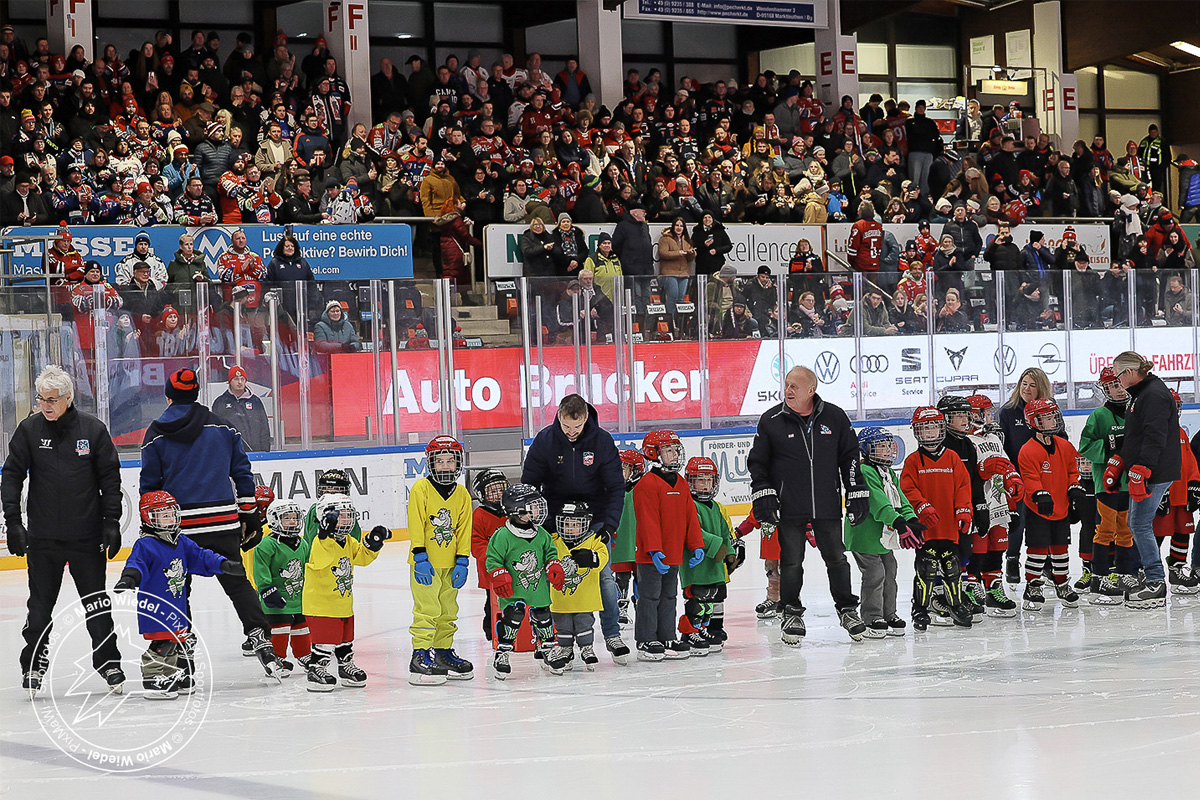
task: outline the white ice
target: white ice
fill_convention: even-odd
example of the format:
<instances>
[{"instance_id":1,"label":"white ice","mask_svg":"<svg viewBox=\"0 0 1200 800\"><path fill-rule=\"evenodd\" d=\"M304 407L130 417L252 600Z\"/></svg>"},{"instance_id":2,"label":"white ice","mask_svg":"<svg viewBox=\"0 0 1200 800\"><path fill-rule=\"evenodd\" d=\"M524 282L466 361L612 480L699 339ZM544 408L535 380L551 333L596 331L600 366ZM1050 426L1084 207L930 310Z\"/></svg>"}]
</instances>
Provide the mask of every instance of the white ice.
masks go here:
<instances>
[{"instance_id":1,"label":"white ice","mask_svg":"<svg viewBox=\"0 0 1200 800\"><path fill-rule=\"evenodd\" d=\"M971 630L932 628L926 634L852 643L837 625L817 552L808 553L807 637L797 650L779 644L777 625L756 621L752 607L765 596L761 562L752 556L734 578L726 610L730 638L724 653L677 662L615 666L604 652L598 669L550 677L524 653L503 684L485 676L491 655L480 628L482 592L472 587L462 593L457 652L476 663L474 681L415 688L406 682L411 614L404 543L392 543L374 565L356 570L357 662L371 674L368 687L310 695L298 673L279 686L262 685L256 661L240 656L241 628L215 580L196 579L196 628L212 652L212 703L194 738L167 761L137 774L105 774L80 765L61 753L35 717L50 709L71 717L82 700L58 684L31 703L20 689L17 660L26 593L24 572L0 572L0 798L329 798L642 797L994 798L1191 796L1200 767L1200 705L1197 698L1199 598L1171 597L1167 610L1144 612L1088 606L1067 610L1052 599L1041 613L1023 612L1014 620L988 620ZM121 649L130 691L101 726L92 717L79 725L101 745L134 740L177 713L177 702L149 702L138 696L138 657L144 645L135 642ZM901 614L907 617L912 557L901 556ZM83 652L81 639L68 637L57 658L71 661ZM78 604L68 576L58 609ZM101 679L89 671L83 687L102 692Z\"/></svg>"}]
</instances>

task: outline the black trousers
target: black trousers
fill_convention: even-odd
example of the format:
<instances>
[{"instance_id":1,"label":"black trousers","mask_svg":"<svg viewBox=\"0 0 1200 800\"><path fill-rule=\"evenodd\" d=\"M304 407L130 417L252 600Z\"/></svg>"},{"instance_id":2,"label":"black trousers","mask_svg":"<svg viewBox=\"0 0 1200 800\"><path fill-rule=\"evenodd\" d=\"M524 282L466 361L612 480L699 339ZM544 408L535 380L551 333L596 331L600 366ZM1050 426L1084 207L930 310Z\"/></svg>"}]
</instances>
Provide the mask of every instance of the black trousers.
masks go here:
<instances>
[{"instance_id":1,"label":"black trousers","mask_svg":"<svg viewBox=\"0 0 1200 800\"><path fill-rule=\"evenodd\" d=\"M841 519L810 520L806 519L780 521L778 531L781 552L780 565L780 602L785 605L794 605L803 608L800 602L800 594L803 584L803 563L805 551L808 546L804 529L811 523L819 551L825 563L832 597L839 612L849 609L857 609L859 601L851 587L849 562L846 557L842 535Z\"/></svg>"},{"instance_id":2,"label":"black trousers","mask_svg":"<svg viewBox=\"0 0 1200 800\"><path fill-rule=\"evenodd\" d=\"M90 541L70 541L30 538L27 555L27 570L29 590L28 613L23 632L25 645L20 654L20 665L23 673L34 667L45 670L48 663L48 648L53 612L61 588L65 567L69 569L76 588L85 605L87 629L92 642L92 664L98 672L109 665L119 666L120 658L113 629L110 598L105 592L106 562L98 537Z\"/></svg>"},{"instance_id":3,"label":"black trousers","mask_svg":"<svg viewBox=\"0 0 1200 800\"><path fill-rule=\"evenodd\" d=\"M265 629L269 639L269 626L258 595L246 577L219 574L215 577L230 599L247 635L255 628ZM227 559L241 563L240 534L232 530L227 532L216 532L192 535L191 539L195 544L213 551ZM192 575L187 576L188 600L187 612L189 619L193 619L190 604Z\"/></svg>"}]
</instances>

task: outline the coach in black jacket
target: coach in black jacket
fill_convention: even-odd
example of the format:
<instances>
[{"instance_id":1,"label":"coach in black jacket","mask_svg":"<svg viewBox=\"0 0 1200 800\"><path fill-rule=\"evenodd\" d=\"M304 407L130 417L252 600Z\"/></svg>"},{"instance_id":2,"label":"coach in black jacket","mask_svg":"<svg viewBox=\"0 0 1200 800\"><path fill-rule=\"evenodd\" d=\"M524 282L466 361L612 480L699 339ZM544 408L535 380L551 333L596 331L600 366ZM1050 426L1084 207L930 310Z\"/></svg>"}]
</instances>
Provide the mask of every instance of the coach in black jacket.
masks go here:
<instances>
[{"instance_id":1,"label":"coach in black jacket","mask_svg":"<svg viewBox=\"0 0 1200 800\"><path fill-rule=\"evenodd\" d=\"M801 597L806 529L810 527L827 568L831 592L843 626L857 640L866 629L857 613L858 599L852 592L849 567L842 539L842 487L847 492L846 510L853 525L863 520L869 511L868 494L860 472L858 442L847 415L840 407L823 401L816 393L817 378L809 368L795 367L785 376L784 402L773 407L761 416L748 459L754 516L762 524L778 524L780 547L780 602L784 618L780 628L785 644L798 644L804 632Z\"/></svg>"},{"instance_id":2,"label":"coach in black jacket","mask_svg":"<svg viewBox=\"0 0 1200 800\"><path fill-rule=\"evenodd\" d=\"M103 422L73 407L73 381L59 366L47 366L35 380L40 411L20 422L9 443L9 454L0 473L0 493L10 553L27 557L29 591L28 615L23 634L26 643L19 657L26 689L36 693L48 664L48 638L52 614L60 590L64 566L68 566L87 613L86 626L93 642L92 663L113 691L120 692L124 680L113 630L109 599L104 590L106 557L114 559L120 548L121 489L119 456ZM30 481L27 504L28 527L22 523L21 496L27 475Z\"/></svg>"}]
</instances>

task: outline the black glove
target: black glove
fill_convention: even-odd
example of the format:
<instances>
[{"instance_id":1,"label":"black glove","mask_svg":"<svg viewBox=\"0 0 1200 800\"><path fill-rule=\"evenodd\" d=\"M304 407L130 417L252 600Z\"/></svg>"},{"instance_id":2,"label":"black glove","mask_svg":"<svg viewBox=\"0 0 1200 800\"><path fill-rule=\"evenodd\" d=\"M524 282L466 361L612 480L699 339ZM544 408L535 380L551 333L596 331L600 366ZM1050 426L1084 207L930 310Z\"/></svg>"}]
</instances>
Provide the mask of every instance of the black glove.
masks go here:
<instances>
[{"instance_id":1,"label":"black glove","mask_svg":"<svg viewBox=\"0 0 1200 800\"><path fill-rule=\"evenodd\" d=\"M779 498L773 491L769 491L769 493L753 498L752 503L752 510L756 520L760 523L776 524L778 522Z\"/></svg>"},{"instance_id":2,"label":"black glove","mask_svg":"<svg viewBox=\"0 0 1200 800\"><path fill-rule=\"evenodd\" d=\"M286 606L287 602L275 586L269 586L260 593L263 604L268 608L277 609L282 609Z\"/></svg>"},{"instance_id":3,"label":"black glove","mask_svg":"<svg viewBox=\"0 0 1200 800\"><path fill-rule=\"evenodd\" d=\"M318 522L318 534L319 538L324 539L331 537L334 533L338 524L339 512L335 509L329 509L323 518Z\"/></svg>"},{"instance_id":4,"label":"black glove","mask_svg":"<svg viewBox=\"0 0 1200 800\"><path fill-rule=\"evenodd\" d=\"M9 551L12 555L20 557L25 555L27 551L28 539L28 531L19 519L11 520L6 522L7 534L7 546Z\"/></svg>"},{"instance_id":5,"label":"black glove","mask_svg":"<svg viewBox=\"0 0 1200 800\"><path fill-rule=\"evenodd\" d=\"M1189 481L1187 484L1187 510L1192 513L1200 509L1200 481Z\"/></svg>"},{"instance_id":6,"label":"black glove","mask_svg":"<svg viewBox=\"0 0 1200 800\"><path fill-rule=\"evenodd\" d=\"M370 550L374 552L381 550L385 540L390 537L390 530L381 525L377 525L370 530L363 538L363 544Z\"/></svg>"},{"instance_id":7,"label":"black glove","mask_svg":"<svg viewBox=\"0 0 1200 800\"><path fill-rule=\"evenodd\" d=\"M1069 502L1067 518L1068 524L1072 525L1081 521L1082 517L1081 503L1073 500Z\"/></svg>"},{"instance_id":8,"label":"black glove","mask_svg":"<svg viewBox=\"0 0 1200 800\"><path fill-rule=\"evenodd\" d=\"M846 508L848 520L851 526L856 526L862 523L870 513L869 490L865 485L859 484L850 487L846 495Z\"/></svg>"},{"instance_id":9,"label":"black glove","mask_svg":"<svg viewBox=\"0 0 1200 800\"><path fill-rule=\"evenodd\" d=\"M140 585L141 575L137 569L132 567L126 567L122 572L120 577L114 588L115 593L136 589Z\"/></svg>"},{"instance_id":10,"label":"black glove","mask_svg":"<svg viewBox=\"0 0 1200 800\"><path fill-rule=\"evenodd\" d=\"M241 550L246 551L252 549L261 541L263 520L256 506L252 511L239 512L239 520L242 525Z\"/></svg>"},{"instance_id":11,"label":"black glove","mask_svg":"<svg viewBox=\"0 0 1200 800\"><path fill-rule=\"evenodd\" d=\"M596 532L596 534L602 543L609 547L614 539L616 532L616 528L609 524L603 524Z\"/></svg>"},{"instance_id":12,"label":"black glove","mask_svg":"<svg viewBox=\"0 0 1200 800\"><path fill-rule=\"evenodd\" d=\"M735 554L737 558L737 566L741 566L746 561L746 545L742 538L736 538L733 543Z\"/></svg>"},{"instance_id":13,"label":"black glove","mask_svg":"<svg viewBox=\"0 0 1200 800\"><path fill-rule=\"evenodd\" d=\"M986 503L976 506L973 520L976 530L976 534L982 538L986 538L990 530L990 515Z\"/></svg>"},{"instance_id":14,"label":"black glove","mask_svg":"<svg viewBox=\"0 0 1200 800\"><path fill-rule=\"evenodd\" d=\"M904 521L908 529L913 532L918 534L922 534L927 530L926 526L919 521L916 517L904 519Z\"/></svg>"},{"instance_id":15,"label":"black glove","mask_svg":"<svg viewBox=\"0 0 1200 800\"><path fill-rule=\"evenodd\" d=\"M121 542L120 525L118 520L105 519L101 524L101 548L109 560L115 558L120 550Z\"/></svg>"},{"instance_id":16,"label":"black glove","mask_svg":"<svg viewBox=\"0 0 1200 800\"><path fill-rule=\"evenodd\" d=\"M577 566L581 568L595 568L599 567L599 558L596 552L588 548L580 548L570 551L570 556Z\"/></svg>"},{"instance_id":17,"label":"black glove","mask_svg":"<svg viewBox=\"0 0 1200 800\"><path fill-rule=\"evenodd\" d=\"M1078 503L1086 498L1087 494L1086 490L1081 485L1075 484L1067 488L1067 495L1072 504Z\"/></svg>"},{"instance_id":18,"label":"black glove","mask_svg":"<svg viewBox=\"0 0 1200 800\"><path fill-rule=\"evenodd\" d=\"M1170 507L1170 503L1169 490L1166 494L1165 492L1156 511L1156 516L1164 517L1169 513Z\"/></svg>"},{"instance_id":19,"label":"black glove","mask_svg":"<svg viewBox=\"0 0 1200 800\"><path fill-rule=\"evenodd\" d=\"M221 566L221 572L226 575L238 577L246 577L246 572L244 566L241 561L226 559Z\"/></svg>"},{"instance_id":20,"label":"black glove","mask_svg":"<svg viewBox=\"0 0 1200 800\"><path fill-rule=\"evenodd\" d=\"M1053 511L1053 499L1050 493L1044 490L1040 490L1032 494L1032 499L1039 515L1048 518Z\"/></svg>"}]
</instances>

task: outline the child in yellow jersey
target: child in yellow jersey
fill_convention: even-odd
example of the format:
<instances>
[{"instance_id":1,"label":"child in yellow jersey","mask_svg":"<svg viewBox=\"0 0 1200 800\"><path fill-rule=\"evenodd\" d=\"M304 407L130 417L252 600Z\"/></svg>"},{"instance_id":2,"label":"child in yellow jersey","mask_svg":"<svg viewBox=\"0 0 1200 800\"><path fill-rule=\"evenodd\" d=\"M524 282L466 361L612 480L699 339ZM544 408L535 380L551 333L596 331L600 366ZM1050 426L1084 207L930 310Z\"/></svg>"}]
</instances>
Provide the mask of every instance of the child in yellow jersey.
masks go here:
<instances>
[{"instance_id":1,"label":"child in yellow jersey","mask_svg":"<svg viewBox=\"0 0 1200 800\"><path fill-rule=\"evenodd\" d=\"M579 644L581 659L588 671L593 671L599 660L593 651L595 612L599 612L603 606L600 590L600 574L609 559L608 547L591 531L592 515L588 504L583 502L566 502L556 517L555 524L556 532L551 536L566 577L561 590L551 586L551 609L554 626L557 632L557 644L546 660L552 664L565 662L568 670L574 657L573 644ZM562 670L550 669L553 674L561 674Z\"/></svg>"},{"instance_id":2,"label":"child in yellow jersey","mask_svg":"<svg viewBox=\"0 0 1200 800\"><path fill-rule=\"evenodd\" d=\"M307 665L309 691L320 692L331 691L340 678L343 687L360 687L365 685L368 675L353 662L354 617L353 606L353 566L366 566L375 560L390 531L378 525L359 542L348 535L357 523L358 513L347 495L328 494L317 503L318 531L309 551L302 594L302 606L311 636L311 655ZM337 678L329 670L335 655L338 663Z\"/></svg>"},{"instance_id":3,"label":"child in yellow jersey","mask_svg":"<svg viewBox=\"0 0 1200 800\"><path fill-rule=\"evenodd\" d=\"M464 452L461 444L451 436L442 435L434 438L426 447L428 475L414 485L409 495L408 526L411 542L410 559L412 574L410 582L414 603L414 619L410 629L414 650L410 663L409 684L430 685L445 683L447 679L467 680L473 678L473 664L456 655L452 647L458 612L458 592L465 584L468 576L472 529L471 495L458 482L463 470Z\"/></svg>"}]
</instances>

